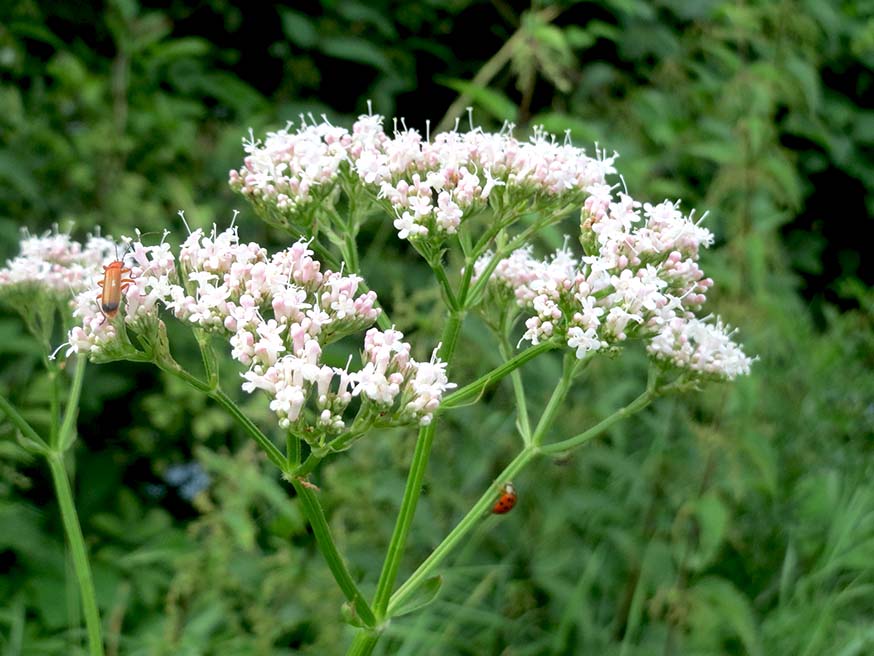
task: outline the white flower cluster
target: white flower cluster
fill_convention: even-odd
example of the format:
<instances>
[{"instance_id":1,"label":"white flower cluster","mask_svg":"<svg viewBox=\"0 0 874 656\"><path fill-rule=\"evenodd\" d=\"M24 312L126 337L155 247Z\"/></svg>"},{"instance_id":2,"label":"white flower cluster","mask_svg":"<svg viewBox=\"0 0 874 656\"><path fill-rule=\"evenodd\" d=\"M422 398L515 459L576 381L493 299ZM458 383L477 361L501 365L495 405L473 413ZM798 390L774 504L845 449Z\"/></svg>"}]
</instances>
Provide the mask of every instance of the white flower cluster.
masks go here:
<instances>
[{"instance_id":1,"label":"white flower cluster","mask_svg":"<svg viewBox=\"0 0 874 656\"><path fill-rule=\"evenodd\" d=\"M168 244L162 240L160 244L146 247L139 241L132 243L123 258L124 267L131 269L123 277L134 281L124 286L121 294L125 324L139 330L155 320L159 306L167 297L176 278L175 261ZM80 322L71 329L68 335L69 348L66 354L83 353L95 358L112 351L119 343L120 335L115 322L108 319L101 309L100 298L102 290L97 284L104 274L102 263L110 263L104 258L97 260L99 272L95 270L91 278L83 281L87 286L75 296L73 316Z\"/></svg>"},{"instance_id":2,"label":"white flower cluster","mask_svg":"<svg viewBox=\"0 0 874 656\"><path fill-rule=\"evenodd\" d=\"M444 364L434 357L424 364L409 358L410 348L399 331L368 330L364 345L364 367L356 373L321 363L322 350L328 343L371 326L378 316L375 292L357 294L361 277L323 270L303 240L271 256L256 243L241 243L234 227L217 234L215 227L210 235L196 229L180 247L178 269L167 243L149 247L135 241L131 254L132 283L125 293L125 324L138 332L158 320L159 304L174 313L179 320L228 336L234 358L247 367L243 389L249 393L261 388L271 396L270 406L283 427L301 431L309 439L345 429L344 412L354 397L361 396L375 412L391 421L429 423L444 391L454 386L447 381ZM95 299L96 287L78 296L76 314L83 322L70 332L70 352L85 352L94 357L111 352L119 337L115 323L104 318ZM314 428L303 411L309 399L317 419Z\"/></svg>"},{"instance_id":3,"label":"white flower cluster","mask_svg":"<svg viewBox=\"0 0 874 656\"><path fill-rule=\"evenodd\" d=\"M38 236L26 234L20 242L20 254L7 262L6 266L0 269L0 294L19 290L29 294L39 291L50 295L55 299L68 299L71 294L91 285L94 277L102 272L102 264L115 252L116 244L110 240L99 236L90 236L84 245L74 240L67 234L55 230Z\"/></svg>"},{"instance_id":4,"label":"white flower cluster","mask_svg":"<svg viewBox=\"0 0 874 656\"><path fill-rule=\"evenodd\" d=\"M264 142L256 141L251 133L248 142L244 141L246 155L242 169L230 171L230 184L257 204L263 203L274 206L281 212L292 213L306 207L312 200L320 200L331 191L338 175L341 164L348 160L353 141L347 130L331 126L328 122L307 124L302 116L302 127L291 133L291 123L283 130L268 133Z\"/></svg>"},{"instance_id":5,"label":"white flower cluster","mask_svg":"<svg viewBox=\"0 0 874 656\"><path fill-rule=\"evenodd\" d=\"M650 353L680 368L688 369L717 378L733 379L739 375L749 374L751 359L745 355L740 347L731 340L731 333L718 318L714 325L696 319L686 320L677 317L666 323L658 334L651 339L648 349Z\"/></svg>"},{"instance_id":6,"label":"white flower cluster","mask_svg":"<svg viewBox=\"0 0 874 656\"><path fill-rule=\"evenodd\" d=\"M288 128L267 134L263 144L252 137L244 144L247 154L242 168L230 171L230 184L261 209L278 212L294 224L311 201L328 197L343 177L366 188L389 205L395 216L394 225L401 239L416 239L455 233L463 219L486 206L499 188L505 201L526 203L535 198L541 203L582 203L588 189L604 184L605 176L613 171L614 156L593 158L568 143L560 143L539 129L528 142L515 139L509 129L493 135L476 128L463 134L455 130L437 135L433 140L425 139L414 129L395 130L391 137L383 131L381 115L362 115L350 131L326 123L304 122L295 133Z\"/></svg>"},{"instance_id":7,"label":"white flower cluster","mask_svg":"<svg viewBox=\"0 0 874 656\"><path fill-rule=\"evenodd\" d=\"M704 376L729 379L748 372L751 361L731 339L721 322L711 325L695 317L714 281L705 277L698 263L699 247L711 245L713 234L680 212L676 204L665 202L655 206L639 203L623 192L614 199L612 190L604 185L594 185L584 207L580 240L587 255L576 259L567 248L560 249L549 259L537 260L529 247L518 250L496 265L489 284L497 294L514 298L518 305L534 313L527 320L523 339L535 344L550 338L562 339L582 360L587 353L613 347L633 336L650 340L648 350L653 357ZM481 277L493 255L487 254L475 264L475 278Z\"/></svg>"}]
</instances>

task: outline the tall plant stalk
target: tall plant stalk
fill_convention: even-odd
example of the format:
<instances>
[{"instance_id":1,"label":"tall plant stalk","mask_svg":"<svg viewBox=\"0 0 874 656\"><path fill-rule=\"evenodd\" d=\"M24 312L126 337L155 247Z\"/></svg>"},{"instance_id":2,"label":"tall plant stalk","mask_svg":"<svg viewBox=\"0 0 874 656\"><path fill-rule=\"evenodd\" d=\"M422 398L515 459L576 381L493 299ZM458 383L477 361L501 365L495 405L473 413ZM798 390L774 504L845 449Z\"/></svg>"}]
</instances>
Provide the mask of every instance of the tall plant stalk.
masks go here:
<instances>
[{"instance_id":1,"label":"tall plant stalk","mask_svg":"<svg viewBox=\"0 0 874 656\"><path fill-rule=\"evenodd\" d=\"M64 463L65 455L75 442L75 426L86 364L85 357L80 357L76 362L73 380L62 418L60 414L60 392L62 372L51 360L45 359L52 381L51 414L49 440L44 440L6 398L0 395L0 408L21 433L25 446L45 458L51 473L52 481L73 563L86 627L90 656L104 656L102 625L87 550L76 507L71 483Z\"/></svg>"}]
</instances>

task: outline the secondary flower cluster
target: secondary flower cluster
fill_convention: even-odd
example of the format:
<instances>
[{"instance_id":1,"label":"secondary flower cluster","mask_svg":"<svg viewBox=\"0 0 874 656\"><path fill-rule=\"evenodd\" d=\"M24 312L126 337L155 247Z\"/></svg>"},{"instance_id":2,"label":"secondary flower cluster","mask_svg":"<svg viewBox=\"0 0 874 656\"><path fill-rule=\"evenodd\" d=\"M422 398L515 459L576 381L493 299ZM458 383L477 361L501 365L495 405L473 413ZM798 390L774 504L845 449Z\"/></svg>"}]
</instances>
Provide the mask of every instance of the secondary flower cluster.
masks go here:
<instances>
[{"instance_id":1,"label":"secondary flower cluster","mask_svg":"<svg viewBox=\"0 0 874 656\"><path fill-rule=\"evenodd\" d=\"M382 116L363 114L354 125L351 132L325 122L303 122L295 132L288 128L268 133L263 143L250 136L242 168L230 171L230 185L268 214L278 213L291 223L306 225L306 210L330 195L344 181L362 186L389 206L400 239L421 239L455 233L463 220L484 207L498 194L502 204L537 202L542 211L551 205L582 204L587 189L604 183L606 175L614 172L613 157L588 157L584 150L560 142L538 129L529 141L515 140L509 128L495 135L476 128L464 133L453 130L425 140L417 130L396 127L391 137L384 132Z\"/></svg>"},{"instance_id":2,"label":"secondary flower cluster","mask_svg":"<svg viewBox=\"0 0 874 656\"><path fill-rule=\"evenodd\" d=\"M565 247L543 261L534 257L530 247L519 249L496 265L488 284L499 298L516 300L517 305L531 312L523 339L535 343L551 338L562 339L582 360L588 353L614 347L634 336L648 340L648 351L654 358L705 377L730 379L749 372L751 361L734 342L721 322L706 323L694 315L702 306L713 281L705 277L698 263L699 249L712 243L712 234L679 211L677 205L666 201L658 205L642 204L621 192L616 199L607 185L594 185L583 209L580 241L586 254L578 259ZM493 255L488 253L476 262L474 276L481 277Z\"/></svg>"},{"instance_id":3,"label":"secondary flower cluster","mask_svg":"<svg viewBox=\"0 0 874 656\"><path fill-rule=\"evenodd\" d=\"M363 346L363 369L354 372L322 363L322 350L327 344L372 326L378 315L375 292L358 293L361 277L323 269L303 240L271 256L258 244L241 242L235 227L219 233L214 229L208 234L199 229L192 232L179 250L178 267L168 244L145 246L138 241L132 245L130 268L134 283L125 292L124 326L144 335L154 333L161 305L181 320L229 338L233 357L246 367L243 388L250 393L257 389L266 391L281 425L316 439L346 428L344 412L355 396L362 399L360 416L376 415L393 423L429 423L444 391L454 386L446 380L445 365L434 356L429 362L417 362L410 357L410 346L399 331L369 329ZM96 287L78 295L75 314L83 323L70 331L70 352L86 352L96 359L117 357L126 337L119 334L119 325L103 316L95 300ZM315 420L303 411L308 407L313 411Z\"/></svg>"},{"instance_id":4,"label":"secondary flower cluster","mask_svg":"<svg viewBox=\"0 0 874 656\"><path fill-rule=\"evenodd\" d=\"M144 332L156 325L159 303L164 301L170 292L175 275L175 262L169 244L162 240L160 244L146 247L139 241L132 243L123 257L125 267L131 269L127 277L134 280L123 289L124 323L137 331ZM128 345L124 333L120 332L116 322L108 319L101 310L99 299L101 288L96 284L103 276L103 267L99 266L100 275L87 280L87 286L75 296L73 316L80 322L68 332L68 356L74 352L87 354L94 359L114 359L122 356L122 349ZM107 263L106 258L95 261L101 265Z\"/></svg>"},{"instance_id":5,"label":"secondary flower cluster","mask_svg":"<svg viewBox=\"0 0 874 656\"><path fill-rule=\"evenodd\" d=\"M25 234L20 243L20 254L9 261L0 271L0 295L12 294L18 291L30 296L31 302L35 291L50 295L53 299L66 301L72 293L91 285L94 277L102 271L101 263L111 256L117 245L110 240L99 236L90 236L84 245L72 240L70 235L55 230L38 236Z\"/></svg>"}]
</instances>

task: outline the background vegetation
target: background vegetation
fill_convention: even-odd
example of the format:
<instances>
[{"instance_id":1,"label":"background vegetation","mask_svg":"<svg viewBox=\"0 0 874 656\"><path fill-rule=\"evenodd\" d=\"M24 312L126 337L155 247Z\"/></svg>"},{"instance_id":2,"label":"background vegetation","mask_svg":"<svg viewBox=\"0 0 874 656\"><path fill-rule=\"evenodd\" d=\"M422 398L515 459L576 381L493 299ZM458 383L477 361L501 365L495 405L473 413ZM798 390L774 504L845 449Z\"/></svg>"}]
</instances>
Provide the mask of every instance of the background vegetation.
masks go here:
<instances>
[{"instance_id":1,"label":"background vegetation","mask_svg":"<svg viewBox=\"0 0 874 656\"><path fill-rule=\"evenodd\" d=\"M566 461L541 464L516 482L521 501L510 515L488 519L449 567L441 597L423 612L394 622L378 654L866 654L874 652L874 293L874 264L864 235L874 210L874 4L869 0L615 0L535 4L460 0L407 3L330 0L274 6L225 0L144 2L111 0L104 4L10 1L0 8L0 258L15 255L20 227L38 231L72 222L78 237L97 227L114 234L170 228L179 239L178 208L196 225L225 224L238 206L243 237L282 244L226 187L227 172L242 158L240 139L310 111L347 124L372 100L375 111L423 129L475 107L475 121L494 128L511 119L521 133L536 124L620 151L619 169L633 195L655 201L669 195L704 211L719 240L703 264L718 284L710 306L742 329L741 340L760 358L750 379L684 399L666 400ZM217 408L176 382L142 366L91 367L82 406L76 492L113 654L341 654L351 635L340 622L341 599L287 490ZM12 426L0 423L0 647L4 654L80 654L77 596L47 473L14 444ZM411 432L380 433L324 465L316 476L332 527L355 573L376 575L392 528L412 447ZM409 550L418 561L438 542L513 451L512 393L507 383L479 405L453 415L439 434ZM364 235L363 267L404 331L425 349L436 337L427 273L386 227ZM38 352L13 313L0 314L0 388L38 425L48 408ZM632 397L642 386L644 358L597 363L571 397L561 433L594 421ZM462 333L471 364L453 375L466 381L495 347L473 320ZM558 361L530 365L525 374L545 382L558 376ZM269 426L267 409L255 399L248 408ZM562 240L558 230L543 243L549 249Z\"/></svg>"}]
</instances>

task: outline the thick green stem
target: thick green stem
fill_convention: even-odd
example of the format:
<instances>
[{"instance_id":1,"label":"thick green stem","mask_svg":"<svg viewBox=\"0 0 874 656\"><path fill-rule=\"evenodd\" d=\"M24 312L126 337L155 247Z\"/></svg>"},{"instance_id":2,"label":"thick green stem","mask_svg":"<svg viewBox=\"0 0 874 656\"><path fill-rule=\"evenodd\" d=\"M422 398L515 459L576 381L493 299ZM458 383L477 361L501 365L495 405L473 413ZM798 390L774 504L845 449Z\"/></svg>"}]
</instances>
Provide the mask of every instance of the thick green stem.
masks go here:
<instances>
[{"instance_id":1,"label":"thick green stem","mask_svg":"<svg viewBox=\"0 0 874 656\"><path fill-rule=\"evenodd\" d=\"M545 434L550 428L561 405L569 392L579 363L573 352L567 352L564 358L562 375L552 394L531 438L532 444L539 445L542 441Z\"/></svg>"},{"instance_id":2,"label":"thick green stem","mask_svg":"<svg viewBox=\"0 0 874 656\"><path fill-rule=\"evenodd\" d=\"M465 310L469 308L470 306L468 299L472 277L474 272L474 266L475 260L468 260L465 264L460 287L458 294L456 296L459 309Z\"/></svg>"},{"instance_id":3,"label":"thick green stem","mask_svg":"<svg viewBox=\"0 0 874 656\"><path fill-rule=\"evenodd\" d=\"M298 467L301 463L301 439L290 433L286 433L286 457L287 465L290 471Z\"/></svg>"},{"instance_id":4,"label":"thick green stem","mask_svg":"<svg viewBox=\"0 0 874 656\"><path fill-rule=\"evenodd\" d=\"M552 444L540 446L534 444L525 447L495 480L461 521L411 576L392 596L387 613L389 617L433 572L436 568L485 515L499 493L501 483L511 479L529 464L536 455L552 455L562 453L582 445L600 435L613 425L643 409L660 393L650 387L633 401L586 431L566 440ZM559 394L563 385L561 380L555 390ZM543 416L550 412L548 407ZM553 399L558 398L554 392ZM539 425L543 424L543 417Z\"/></svg>"},{"instance_id":5,"label":"thick green stem","mask_svg":"<svg viewBox=\"0 0 874 656\"><path fill-rule=\"evenodd\" d=\"M303 464L293 471L290 458L300 460L299 441L294 437L291 444L287 444L290 454L285 454L245 415L231 398L221 388L214 388L200 381L174 362L163 364L162 369L185 380L220 404L259 445L266 453L268 457L287 477L295 488L301 500L302 509L313 530L319 548L338 584L362 621L369 626L376 624L373 613L351 577L333 541L323 512L317 498L312 491L301 478L309 473L321 459L311 454Z\"/></svg>"},{"instance_id":6,"label":"thick green stem","mask_svg":"<svg viewBox=\"0 0 874 656\"><path fill-rule=\"evenodd\" d=\"M199 391L203 392L211 396L214 391L214 387L207 382L201 380L187 371L170 356L154 361L157 366L162 370L181 379Z\"/></svg>"},{"instance_id":7,"label":"thick green stem","mask_svg":"<svg viewBox=\"0 0 874 656\"><path fill-rule=\"evenodd\" d=\"M545 454L559 454L580 446L603 433L614 424L638 412L650 404L657 394L653 391L648 389L627 405L589 429L573 437L551 444L541 446L541 451Z\"/></svg>"},{"instance_id":8,"label":"thick green stem","mask_svg":"<svg viewBox=\"0 0 874 656\"><path fill-rule=\"evenodd\" d=\"M76 362L76 369L74 374L73 383L66 404L63 420L58 435L58 445L61 452L66 452L72 444L76 434L75 429L75 424L78 414L79 404L86 366L87 360L86 356L79 356Z\"/></svg>"},{"instance_id":9,"label":"thick green stem","mask_svg":"<svg viewBox=\"0 0 874 656\"><path fill-rule=\"evenodd\" d=\"M31 444L34 449L44 452L48 450L49 446L11 404L4 396L0 395L0 408L22 434Z\"/></svg>"},{"instance_id":10,"label":"thick green stem","mask_svg":"<svg viewBox=\"0 0 874 656\"><path fill-rule=\"evenodd\" d=\"M378 582L373 604L374 610L379 618L384 617L396 578L416 508L435 433L435 421L420 430L417 440L410 471L407 480L403 499L393 534L389 545L385 562Z\"/></svg>"},{"instance_id":11,"label":"thick green stem","mask_svg":"<svg viewBox=\"0 0 874 656\"><path fill-rule=\"evenodd\" d=\"M396 578L421 491L422 483L428 462L436 428L436 420L432 420L430 424L421 428L417 440L410 471L407 480L403 499L392 537L389 545L385 562L381 571L373 604L373 608L378 618L382 619L385 614ZM464 313L451 311L442 335L440 357L449 363L455 350Z\"/></svg>"},{"instance_id":12,"label":"thick green stem","mask_svg":"<svg viewBox=\"0 0 874 656\"><path fill-rule=\"evenodd\" d=\"M360 267L360 261L358 251L356 238L351 229L346 229L341 244L341 253L348 268L351 273L361 274ZM393 322L382 307L377 320L377 325L383 330L387 330L393 327ZM359 284L359 289L365 294L370 291L363 279ZM354 228L357 235L357 224Z\"/></svg>"},{"instance_id":13,"label":"thick green stem","mask_svg":"<svg viewBox=\"0 0 874 656\"><path fill-rule=\"evenodd\" d=\"M49 444L53 449L57 449L59 443L58 439L60 420L60 397L61 393L60 386L60 371L54 362L46 362L46 366L50 383L50 425Z\"/></svg>"},{"instance_id":14,"label":"thick green stem","mask_svg":"<svg viewBox=\"0 0 874 656\"><path fill-rule=\"evenodd\" d=\"M501 248L493 255L478 276L477 280L470 291L468 303L471 306L478 304L487 284L490 281L492 274L499 263L509 255L512 251Z\"/></svg>"},{"instance_id":15,"label":"thick green stem","mask_svg":"<svg viewBox=\"0 0 874 656\"><path fill-rule=\"evenodd\" d=\"M319 549L326 561L339 586L359 617L366 625L371 627L376 624L374 614L352 578L332 538L326 518L315 493L300 480L295 478L291 481L301 501L304 512L313 530Z\"/></svg>"},{"instance_id":16,"label":"thick green stem","mask_svg":"<svg viewBox=\"0 0 874 656\"><path fill-rule=\"evenodd\" d=\"M514 369L510 374L513 387L516 405L517 421L517 425L520 433L526 446L531 443L531 430L524 388L521 375L518 369ZM499 350L502 356L505 360L510 361L511 346L506 334L501 334L499 338Z\"/></svg>"},{"instance_id":17,"label":"thick green stem","mask_svg":"<svg viewBox=\"0 0 874 656\"><path fill-rule=\"evenodd\" d=\"M488 513L489 509L495 501L503 484L513 478L538 454L537 447L525 447L495 479L464 517L431 554L416 570L391 598L388 608L388 616L404 602L460 542Z\"/></svg>"},{"instance_id":18,"label":"thick green stem","mask_svg":"<svg viewBox=\"0 0 874 656\"><path fill-rule=\"evenodd\" d=\"M444 294L447 306L452 310L458 310L458 301L453 291L452 287L442 263L438 262L436 264L432 264L431 267L439 283Z\"/></svg>"},{"instance_id":19,"label":"thick green stem","mask_svg":"<svg viewBox=\"0 0 874 656\"><path fill-rule=\"evenodd\" d=\"M207 394L213 399L218 402L259 445L264 450L268 457L281 471L286 472L288 468L286 457L278 447L245 415L231 398L221 389L215 389Z\"/></svg>"},{"instance_id":20,"label":"thick green stem","mask_svg":"<svg viewBox=\"0 0 874 656\"><path fill-rule=\"evenodd\" d=\"M370 630L367 630L358 632L345 656L370 656L372 653L379 639L380 634Z\"/></svg>"},{"instance_id":21,"label":"thick green stem","mask_svg":"<svg viewBox=\"0 0 874 656\"><path fill-rule=\"evenodd\" d=\"M314 470L316 466L320 463L323 458L324 457L313 452L311 452L301 465L300 465L292 472L293 476L302 478L305 477Z\"/></svg>"},{"instance_id":22,"label":"thick green stem","mask_svg":"<svg viewBox=\"0 0 874 656\"><path fill-rule=\"evenodd\" d=\"M302 479L307 474L316 466L321 459L310 454L306 461L288 477L297 492L302 504L302 510L313 530L319 549L326 561L337 583L363 622L369 626L375 625L375 618L365 599L355 584L342 559L330 533L324 513L315 494ZM217 389L208 395L221 404L252 438L256 440L271 460L283 473L290 474L289 461L267 436L262 433L258 428L221 389ZM298 460L301 455L295 450Z\"/></svg>"},{"instance_id":23,"label":"thick green stem","mask_svg":"<svg viewBox=\"0 0 874 656\"><path fill-rule=\"evenodd\" d=\"M440 350L438 354L443 361L449 363L453 357L459 336L462 323L465 315L464 311L450 312L440 340L441 346Z\"/></svg>"},{"instance_id":24,"label":"thick green stem","mask_svg":"<svg viewBox=\"0 0 874 656\"><path fill-rule=\"evenodd\" d=\"M346 230L344 233L343 244L343 257L351 273L360 273L360 269L357 246L355 237L350 230Z\"/></svg>"},{"instance_id":25,"label":"thick green stem","mask_svg":"<svg viewBox=\"0 0 874 656\"><path fill-rule=\"evenodd\" d=\"M84 540L78 518L68 477L60 453L54 452L47 456L67 538L70 548L75 572L78 582L85 620L91 656L103 656L104 652L101 624L92 577Z\"/></svg>"},{"instance_id":26,"label":"thick green stem","mask_svg":"<svg viewBox=\"0 0 874 656\"><path fill-rule=\"evenodd\" d=\"M552 342L542 342L523 351L501 365L465 386L446 396L441 403L439 412L462 405L466 401L476 398L483 393L485 389L503 378L537 356L556 347Z\"/></svg>"},{"instance_id":27,"label":"thick green stem","mask_svg":"<svg viewBox=\"0 0 874 656\"><path fill-rule=\"evenodd\" d=\"M218 360L210 342L210 335L204 330L195 327L194 331L198 344L206 376L207 382L211 387L217 387L219 383L219 373Z\"/></svg>"}]
</instances>

